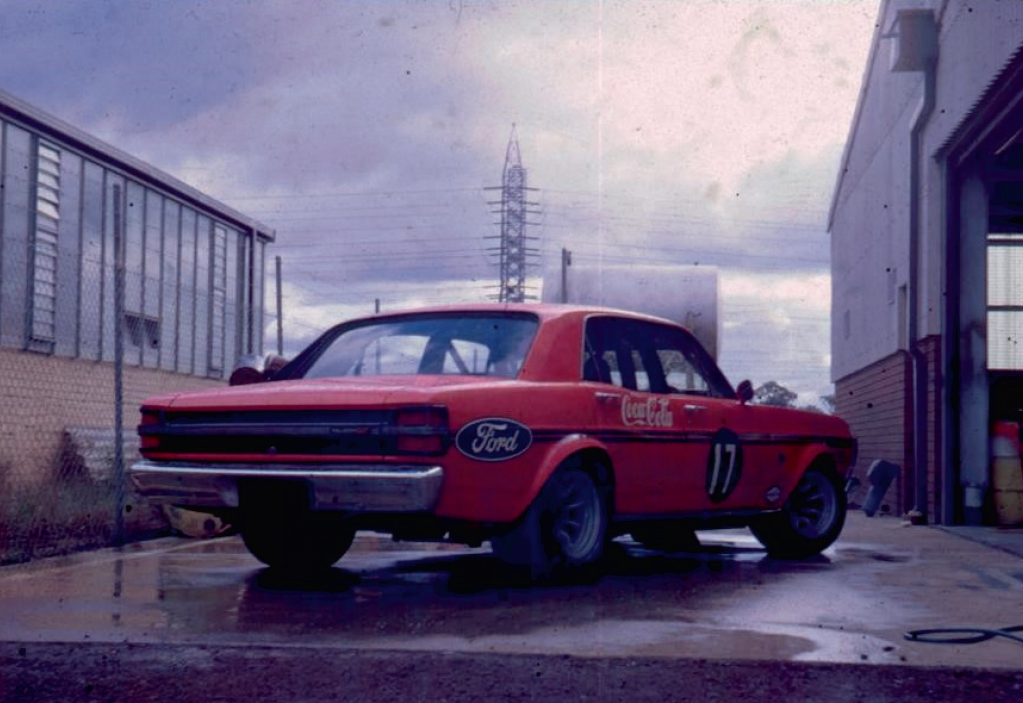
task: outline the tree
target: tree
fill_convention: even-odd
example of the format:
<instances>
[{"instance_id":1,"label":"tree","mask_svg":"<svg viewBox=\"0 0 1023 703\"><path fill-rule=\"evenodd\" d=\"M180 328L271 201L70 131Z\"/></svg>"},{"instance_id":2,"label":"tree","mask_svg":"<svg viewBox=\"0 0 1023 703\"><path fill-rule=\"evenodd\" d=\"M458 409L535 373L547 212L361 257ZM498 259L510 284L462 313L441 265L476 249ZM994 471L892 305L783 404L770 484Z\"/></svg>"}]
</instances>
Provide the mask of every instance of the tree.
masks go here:
<instances>
[{"instance_id":1,"label":"tree","mask_svg":"<svg viewBox=\"0 0 1023 703\"><path fill-rule=\"evenodd\" d=\"M829 414L834 414L836 409L836 398L834 394L820 396L821 405L824 411Z\"/></svg>"},{"instance_id":2,"label":"tree","mask_svg":"<svg viewBox=\"0 0 1023 703\"><path fill-rule=\"evenodd\" d=\"M762 405L766 405L782 407L793 407L798 397L797 393L790 390L775 381L768 381L756 389L752 402Z\"/></svg>"}]
</instances>

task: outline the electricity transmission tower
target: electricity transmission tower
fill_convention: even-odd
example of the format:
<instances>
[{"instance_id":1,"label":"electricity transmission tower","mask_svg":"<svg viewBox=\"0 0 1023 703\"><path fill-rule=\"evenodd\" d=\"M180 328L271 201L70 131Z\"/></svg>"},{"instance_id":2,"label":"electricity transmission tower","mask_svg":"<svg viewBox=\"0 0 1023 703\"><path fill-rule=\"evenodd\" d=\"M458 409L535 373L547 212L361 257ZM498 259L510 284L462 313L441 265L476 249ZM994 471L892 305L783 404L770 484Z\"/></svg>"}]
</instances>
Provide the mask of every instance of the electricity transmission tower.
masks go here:
<instances>
[{"instance_id":1,"label":"electricity transmission tower","mask_svg":"<svg viewBox=\"0 0 1023 703\"><path fill-rule=\"evenodd\" d=\"M507 148L501 187L488 187L486 190L501 190L501 200L489 201L495 215L499 215L500 236L484 238L490 240L499 240L499 245L487 251L499 253L500 279L497 299L501 302L522 302L527 299L535 299L535 295L527 295L526 279L528 270L538 257L538 249L527 246L527 242L535 241L537 237L529 237L526 233L526 227L537 223L528 221L528 216L538 214L537 203L526 200L526 192L538 190L527 186L527 171L522 165L516 130L514 124Z\"/></svg>"}]
</instances>

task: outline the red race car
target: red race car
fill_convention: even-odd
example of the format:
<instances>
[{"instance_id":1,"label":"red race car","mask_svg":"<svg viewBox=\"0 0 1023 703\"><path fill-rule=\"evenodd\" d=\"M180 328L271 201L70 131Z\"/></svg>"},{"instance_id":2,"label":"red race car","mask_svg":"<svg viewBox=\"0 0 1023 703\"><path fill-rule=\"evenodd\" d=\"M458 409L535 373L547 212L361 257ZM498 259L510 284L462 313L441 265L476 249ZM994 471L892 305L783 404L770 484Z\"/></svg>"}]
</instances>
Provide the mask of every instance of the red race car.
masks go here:
<instances>
[{"instance_id":1,"label":"red race car","mask_svg":"<svg viewBox=\"0 0 1023 703\"><path fill-rule=\"evenodd\" d=\"M428 309L356 319L334 327L263 383L150 398L143 406L140 428L142 460L129 469L136 488L152 502L173 504L219 515L239 526L249 551L271 567L302 569L329 567L345 554L357 530L381 531L403 540L443 539L475 545L489 540L496 555L541 577L597 564L609 540L625 533L652 549L681 550L695 545L694 529L748 526L772 555L798 559L819 553L838 537L846 517L845 479L855 459L856 443L843 420L823 414L749 404L753 390L747 381L734 390L699 342L683 327L661 319L622 311L574 306L489 304Z\"/></svg>"}]
</instances>

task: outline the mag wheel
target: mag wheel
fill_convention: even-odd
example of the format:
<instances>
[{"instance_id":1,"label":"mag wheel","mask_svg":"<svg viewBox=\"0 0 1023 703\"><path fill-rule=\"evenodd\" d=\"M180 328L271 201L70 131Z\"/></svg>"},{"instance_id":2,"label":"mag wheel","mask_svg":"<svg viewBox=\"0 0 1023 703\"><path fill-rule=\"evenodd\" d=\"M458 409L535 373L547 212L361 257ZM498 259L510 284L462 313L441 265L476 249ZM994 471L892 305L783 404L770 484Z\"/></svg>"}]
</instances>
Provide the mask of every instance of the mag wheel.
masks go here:
<instances>
[{"instance_id":1,"label":"mag wheel","mask_svg":"<svg viewBox=\"0 0 1023 703\"><path fill-rule=\"evenodd\" d=\"M607 520L602 498L592 478L582 470L573 469L557 474L547 486L547 508L541 517L541 533L546 553L558 556L568 564L586 564L597 560L602 553Z\"/></svg>"},{"instance_id":2,"label":"mag wheel","mask_svg":"<svg viewBox=\"0 0 1023 703\"><path fill-rule=\"evenodd\" d=\"M844 525L847 507L845 493L839 477L830 467L815 465L807 470L779 513L772 514L751 526L753 533L773 557L798 559L816 555L832 544L838 537Z\"/></svg>"},{"instance_id":3,"label":"mag wheel","mask_svg":"<svg viewBox=\"0 0 1023 703\"><path fill-rule=\"evenodd\" d=\"M541 579L582 569L598 562L602 557L607 536L608 520L607 502L604 492L589 473L581 468L563 467L553 475L519 522L509 531L492 539L492 547L499 558L510 563L529 567L533 579Z\"/></svg>"}]
</instances>

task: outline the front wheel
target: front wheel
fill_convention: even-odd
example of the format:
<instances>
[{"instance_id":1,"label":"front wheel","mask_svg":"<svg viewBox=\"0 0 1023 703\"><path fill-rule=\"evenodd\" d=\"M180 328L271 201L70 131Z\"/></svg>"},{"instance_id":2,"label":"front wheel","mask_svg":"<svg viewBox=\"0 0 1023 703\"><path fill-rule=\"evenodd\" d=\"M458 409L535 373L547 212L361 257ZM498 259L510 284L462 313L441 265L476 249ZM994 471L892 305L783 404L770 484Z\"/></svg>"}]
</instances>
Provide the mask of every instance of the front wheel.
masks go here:
<instances>
[{"instance_id":1,"label":"front wheel","mask_svg":"<svg viewBox=\"0 0 1023 703\"><path fill-rule=\"evenodd\" d=\"M512 564L529 567L533 579L540 579L579 570L597 563L602 557L607 536L608 522L607 500L604 492L595 482L590 473L578 467L562 467L550 478L523 517L513 528L491 540L493 550L500 559Z\"/></svg>"},{"instance_id":2,"label":"front wheel","mask_svg":"<svg viewBox=\"0 0 1023 703\"><path fill-rule=\"evenodd\" d=\"M771 556L790 559L803 559L819 554L837 539L844 525L847 509L846 495L838 474L831 467L816 465L809 468L804 474L781 510L751 525L752 532L767 549Z\"/></svg>"}]
</instances>

